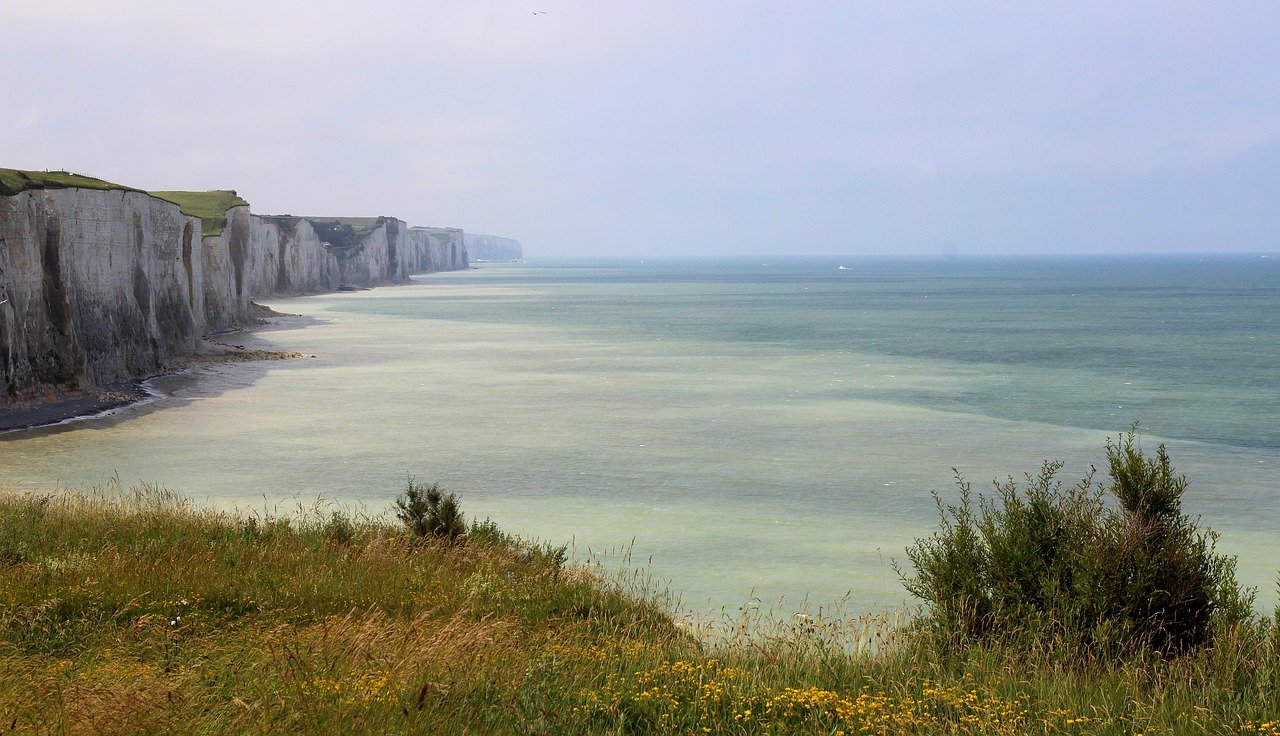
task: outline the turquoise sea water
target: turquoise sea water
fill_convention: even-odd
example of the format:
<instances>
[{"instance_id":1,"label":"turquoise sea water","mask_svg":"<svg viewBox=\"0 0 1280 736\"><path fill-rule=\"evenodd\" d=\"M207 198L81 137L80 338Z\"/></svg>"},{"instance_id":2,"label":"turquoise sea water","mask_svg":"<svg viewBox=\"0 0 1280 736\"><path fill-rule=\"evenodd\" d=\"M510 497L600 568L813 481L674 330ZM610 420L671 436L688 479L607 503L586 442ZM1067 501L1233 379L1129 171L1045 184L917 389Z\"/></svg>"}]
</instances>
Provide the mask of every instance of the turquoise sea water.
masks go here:
<instances>
[{"instance_id":1,"label":"turquoise sea water","mask_svg":"<svg viewBox=\"0 0 1280 736\"><path fill-rule=\"evenodd\" d=\"M1139 420L1148 444L1164 441L1192 484L1186 506L1223 534L1222 548L1240 556L1240 575L1273 602L1280 547L1280 258L1207 257L1070 259L843 259L688 261L556 261L485 265L476 270L423 277L413 286L269 302L273 308L322 319L318 326L237 336L232 341L317 355L305 361L217 367L157 382L167 397L106 419L0 437L0 482L19 489L91 484L110 474L161 484L216 503L260 506L325 497L381 510L409 473L460 492L465 509L521 533L574 543L580 555L625 546L694 608L740 605L753 597L824 605L848 593L853 608L900 604L904 596L888 561L934 526L931 490L949 490L953 465L979 486L994 477L1033 471L1044 458L1064 459L1073 478L1102 460L1103 440Z\"/></svg>"}]
</instances>

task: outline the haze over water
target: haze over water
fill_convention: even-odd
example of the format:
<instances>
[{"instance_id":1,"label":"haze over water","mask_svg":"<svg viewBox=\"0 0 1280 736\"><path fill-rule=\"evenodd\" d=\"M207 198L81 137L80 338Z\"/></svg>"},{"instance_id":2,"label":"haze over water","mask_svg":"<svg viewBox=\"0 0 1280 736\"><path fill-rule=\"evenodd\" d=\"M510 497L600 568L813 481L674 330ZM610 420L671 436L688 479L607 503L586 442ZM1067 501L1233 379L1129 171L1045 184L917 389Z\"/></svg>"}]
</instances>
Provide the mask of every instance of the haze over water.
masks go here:
<instances>
[{"instance_id":1,"label":"haze over water","mask_svg":"<svg viewBox=\"0 0 1280 736\"><path fill-rule=\"evenodd\" d=\"M156 382L170 396L98 421L0 436L0 484L25 489L91 485L114 473L224 504L259 507L322 497L384 510L409 474L460 493L464 510L515 532L598 552L634 542L634 556L696 608L741 605L753 596L826 605L849 591L853 609L903 603L904 596L888 561L937 524L930 490L951 491L952 465L982 489L993 477L1033 471L1047 458L1066 460L1068 482L1101 461L1104 439L1140 420L1148 448L1167 441L1175 464L1191 481L1186 507L1222 534L1221 549L1240 556L1240 577L1273 602L1280 555L1280 400L1280 258L1188 256L1074 259L821 259L698 261L547 261L420 277L417 285L268 302L273 308L323 320L310 327L233 336L228 342L317 355L302 361L216 366Z\"/></svg>"}]
</instances>

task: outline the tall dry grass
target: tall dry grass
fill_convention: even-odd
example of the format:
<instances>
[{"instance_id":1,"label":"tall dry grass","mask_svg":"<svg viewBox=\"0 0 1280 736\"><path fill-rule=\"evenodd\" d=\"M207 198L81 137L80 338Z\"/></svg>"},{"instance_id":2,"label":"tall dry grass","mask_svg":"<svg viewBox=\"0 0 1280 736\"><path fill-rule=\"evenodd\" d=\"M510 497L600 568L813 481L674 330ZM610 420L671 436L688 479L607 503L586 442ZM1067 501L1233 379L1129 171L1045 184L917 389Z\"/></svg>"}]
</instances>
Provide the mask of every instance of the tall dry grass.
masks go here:
<instances>
[{"instance_id":1,"label":"tall dry grass","mask_svg":"<svg viewBox=\"0 0 1280 736\"><path fill-rule=\"evenodd\" d=\"M1280 733L1280 639L1275 622L1260 619L1217 634L1214 648L1174 659L1062 660L1060 647L992 643L962 649L941 646L905 612L872 616L839 610L783 617L751 609L679 626L661 594L634 571L618 575L558 562L553 552L482 525L466 544L431 544L376 516L316 508L246 515L203 509L163 491L145 487L137 491L0 497L0 732L128 734L176 733L669 734L827 733Z\"/></svg>"}]
</instances>

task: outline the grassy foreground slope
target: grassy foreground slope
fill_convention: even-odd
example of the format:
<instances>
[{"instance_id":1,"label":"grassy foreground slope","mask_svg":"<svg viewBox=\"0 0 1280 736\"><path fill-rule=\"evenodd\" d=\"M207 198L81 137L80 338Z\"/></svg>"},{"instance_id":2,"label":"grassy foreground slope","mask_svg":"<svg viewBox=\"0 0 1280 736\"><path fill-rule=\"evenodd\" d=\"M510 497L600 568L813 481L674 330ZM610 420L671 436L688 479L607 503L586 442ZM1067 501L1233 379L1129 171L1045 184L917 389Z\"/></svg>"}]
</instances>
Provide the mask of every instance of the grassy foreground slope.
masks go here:
<instances>
[{"instance_id":1,"label":"grassy foreground slope","mask_svg":"<svg viewBox=\"0 0 1280 736\"><path fill-rule=\"evenodd\" d=\"M772 623L749 612L694 632L677 628L663 608L621 579L563 563L554 550L513 540L489 525L473 525L462 544L430 543L386 522L318 511L287 517L235 515L197 508L169 494L146 490L108 495L0 496L0 729L7 733L210 733L633 734L1280 733L1280 665L1269 622L1222 636L1213 650L1175 659L1116 663L1066 662L1049 653L989 646L950 651L882 617L814 616Z\"/></svg>"}]
</instances>

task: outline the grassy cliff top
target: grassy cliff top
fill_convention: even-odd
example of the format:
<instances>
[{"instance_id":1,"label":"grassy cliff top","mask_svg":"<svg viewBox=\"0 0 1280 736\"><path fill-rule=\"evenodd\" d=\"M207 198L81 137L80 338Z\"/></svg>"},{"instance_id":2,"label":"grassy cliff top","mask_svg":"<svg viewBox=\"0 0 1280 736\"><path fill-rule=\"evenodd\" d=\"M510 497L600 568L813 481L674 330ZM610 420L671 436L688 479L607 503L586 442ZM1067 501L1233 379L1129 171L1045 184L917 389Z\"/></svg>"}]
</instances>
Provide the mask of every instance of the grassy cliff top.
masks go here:
<instances>
[{"instance_id":1,"label":"grassy cliff top","mask_svg":"<svg viewBox=\"0 0 1280 736\"><path fill-rule=\"evenodd\" d=\"M34 171L0 168L0 196L13 196L22 192L31 190L76 188L143 192L142 190L92 177L64 171ZM249 205L233 190L216 190L203 192L167 191L144 192L156 197L178 205L185 215L202 218L202 233L207 236L220 234L226 223L225 212L233 206Z\"/></svg>"},{"instance_id":2,"label":"grassy cliff top","mask_svg":"<svg viewBox=\"0 0 1280 736\"><path fill-rule=\"evenodd\" d=\"M440 227L414 226L411 230L420 232L424 232L441 240L447 243L452 242L454 237L463 235L463 231L458 228Z\"/></svg>"},{"instance_id":3,"label":"grassy cliff top","mask_svg":"<svg viewBox=\"0 0 1280 736\"><path fill-rule=\"evenodd\" d=\"M324 217L310 216L305 218L312 221L333 222L350 225L359 228L366 228L370 231L395 218L384 216L358 217Z\"/></svg>"},{"instance_id":4,"label":"grassy cliff top","mask_svg":"<svg viewBox=\"0 0 1280 736\"><path fill-rule=\"evenodd\" d=\"M354 227L366 227L371 231L386 222L397 218L386 216L349 217L302 215L285 214L254 214L258 218L272 220L286 220L335 223L352 225Z\"/></svg>"},{"instance_id":5,"label":"grassy cliff top","mask_svg":"<svg viewBox=\"0 0 1280 736\"><path fill-rule=\"evenodd\" d=\"M141 190L95 178L64 171L29 171L14 169L0 168L0 196L13 196L27 190L79 188L106 190L137 191Z\"/></svg>"},{"instance_id":6,"label":"grassy cliff top","mask_svg":"<svg viewBox=\"0 0 1280 736\"><path fill-rule=\"evenodd\" d=\"M226 212L231 208L237 206L246 206L250 204L233 190L214 190L201 192L185 191L152 191L152 195L178 205L184 214L202 219L202 235L207 236L220 235L226 223Z\"/></svg>"},{"instance_id":7,"label":"grassy cliff top","mask_svg":"<svg viewBox=\"0 0 1280 736\"><path fill-rule=\"evenodd\" d=\"M336 249L343 250L355 248L369 235L388 222L394 222L398 219L386 216L366 217L345 217L301 216L286 214L282 215L259 215L260 219L282 223L290 223L295 224L300 221L307 221L321 240Z\"/></svg>"},{"instance_id":8,"label":"grassy cliff top","mask_svg":"<svg viewBox=\"0 0 1280 736\"><path fill-rule=\"evenodd\" d=\"M394 218L381 216L377 217L309 217L303 218L310 222L318 237L332 246L341 249L355 248L367 236Z\"/></svg>"}]
</instances>

